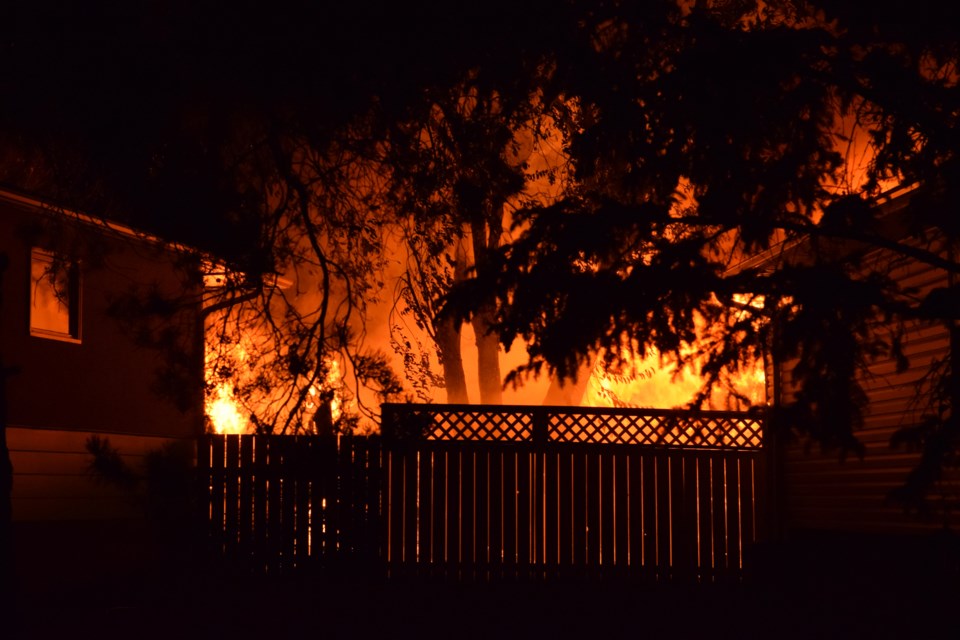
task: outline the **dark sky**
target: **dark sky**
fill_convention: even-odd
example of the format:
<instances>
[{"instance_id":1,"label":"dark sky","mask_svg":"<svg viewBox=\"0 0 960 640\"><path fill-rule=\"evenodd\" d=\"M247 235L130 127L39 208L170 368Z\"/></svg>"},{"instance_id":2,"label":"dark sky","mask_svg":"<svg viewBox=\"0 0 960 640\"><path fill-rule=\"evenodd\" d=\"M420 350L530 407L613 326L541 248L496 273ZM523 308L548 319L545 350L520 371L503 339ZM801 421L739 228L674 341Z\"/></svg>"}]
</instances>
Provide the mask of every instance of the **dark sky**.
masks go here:
<instances>
[{"instance_id":1,"label":"dark sky","mask_svg":"<svg viewBox=\"0 0 960 640\"><path fill-rule=\"evenodd\" d=\"M541 50L569 53L565 38L574 38L580 19L598 20L591 12L608 10L612 2L559 0L417 3L359 0L339 5L321 1L211 2L203 0L54 2L47 0L10 0L0 24L0 182L18 184L9 159L16 149L20 169L32 166L31 154L41 150L81 193L98 176L114 174L108 190L124 210L134 210L136 201L167 213L172 225L190 228L196 213L231 206L217 182L216 159L210 156L220 125L227 126L230 118L264 113L331 129L367 106L375 96L385 108L398 110L415 101L427 86L445 84L475 66L508 78L520 64L535 62ZM950 22L927 14L921 1L916 11L894 13L921 21L916 24L881 17L858 21L842 11L847 24L861 24L866 32L886 28L930 38L930 25ZM150 188L158 156L166 170L188 174L190 189ZM655 3L624 3L642 18ZM586 78L603 91L609 82L605 76ZM758 84L748 75L743 87ZM187 212L177 222L175 211Z\"/></svg>"},{"instance_id":2,"label":"dark sky","mask_svg":"<svg viewBox=\"0 0 960 640\"><path fill-rule=\"evenodd\" d=\"M159 232L178 234L195 226L196 213L226 206L209 153L219 126L230 118L269 113L331 128L367 106L373 96L389 108L402 108L432 83L444 83L467 67L508 68L548 35L558 16L558 3L512 5L495 1L480 4L355 1L340 6L325 2L213 2L177 0L162 2L94 1L70 3L14 0L0 26L0 144L19 153L21 171L36 165L31 154L41 153L60 165L56 171L70 183L59 196L66 205L89 209L100 206L77 195L102 176L110 176L108 190L115 209L135 210L143 206L166 211ZM152 184L142 184L158 156L167 157L165 166L190 175L189 193ZM28 182L7 165L0 181L15 186Z\"/></svg>"},{"instance_id":3,"label":"dark sky","mask_svg":"<svg viewBox=\"0 0 960 640\"><path fill-rule=\"evenodd\" d=\"M528 2L518 9L490 1L475 10L457 3L438 4L355 1L340 8L325 2L239 2L215 7L203 2L77 2L64 9L62 3L18 2L2 27L3 93L33 110L67 113L90 109L123 111L127 106L156 110L187 101L225 99L275 103L323 96L320 104L333 111L371 93L384 93L444 75L465 62L509 55L548 28L544 13Z\"/></svg>"}]
</instances>

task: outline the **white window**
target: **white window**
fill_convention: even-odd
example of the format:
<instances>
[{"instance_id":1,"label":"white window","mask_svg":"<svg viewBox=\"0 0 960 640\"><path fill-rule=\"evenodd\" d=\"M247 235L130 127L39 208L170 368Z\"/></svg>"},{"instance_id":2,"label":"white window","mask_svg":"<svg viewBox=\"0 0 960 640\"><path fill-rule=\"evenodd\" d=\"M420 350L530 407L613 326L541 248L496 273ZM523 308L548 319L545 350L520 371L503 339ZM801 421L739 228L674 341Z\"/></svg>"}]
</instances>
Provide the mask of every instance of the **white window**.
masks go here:
<instances>
[{"instance_id":1,"label":"white window","mask_svg":"<svg viewBox=\"0 0 960 640\"><path fill-rule=\"evenodd\" d=\"M80 272L78 263L51 252L34 248L31 253L30 310L30 331L33 336L80 342Z\"/></svg>"}]
</instances>

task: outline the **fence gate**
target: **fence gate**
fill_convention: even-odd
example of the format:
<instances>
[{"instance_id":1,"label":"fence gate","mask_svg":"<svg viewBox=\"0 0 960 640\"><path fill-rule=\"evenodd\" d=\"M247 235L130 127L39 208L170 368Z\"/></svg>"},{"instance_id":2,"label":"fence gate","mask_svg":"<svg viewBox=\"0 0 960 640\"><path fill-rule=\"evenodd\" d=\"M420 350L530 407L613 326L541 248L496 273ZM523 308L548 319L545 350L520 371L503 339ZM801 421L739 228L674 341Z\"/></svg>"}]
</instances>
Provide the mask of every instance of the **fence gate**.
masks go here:
<instances>
[{"instance_id":1,"label":"fence gate","mask_svg":"<svg viewBox=\"0 0 960 640\"><path fill-rule=\"evenodd\" d=\"M744 551L759 538L758 514L762 497L761 420L755 416L729 412L689 412L558 407L384 404L382 439L269 436L207 436L200 458L203 477L207 480L211 544L221 558L261 573L370 563L391 576L416 575L455 580L536 580L567 576L710 580L742 572Z\"/></svg>"}]
</instances>

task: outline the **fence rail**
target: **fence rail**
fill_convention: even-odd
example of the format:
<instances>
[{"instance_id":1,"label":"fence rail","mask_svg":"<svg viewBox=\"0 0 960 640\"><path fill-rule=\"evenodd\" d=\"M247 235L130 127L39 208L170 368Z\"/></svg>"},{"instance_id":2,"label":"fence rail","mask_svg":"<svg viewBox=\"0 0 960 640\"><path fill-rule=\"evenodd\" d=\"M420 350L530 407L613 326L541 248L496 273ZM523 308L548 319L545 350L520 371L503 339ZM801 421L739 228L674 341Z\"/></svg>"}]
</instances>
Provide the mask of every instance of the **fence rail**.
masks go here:
<instances>
[{"instance_id":1,"label":"fence rail","mask_svg":"<svg viewBox=\"0 0 960 640\"><path fill-rule=\"evenodd\" d=\"M455 580L542 579L565 576L715 579L740 573L745 550L759 538L762 464L759 419L732 413L631 412L507 407L485 408L444 405L384 405L383 438L259 436L206 436L199 457L208 492L209 536L215 554L234 565L256 573L366 566L395 575L429 576ZM656 435L656 445L635 442L646 428Z\"/></svg>"},{"instance_id":2,"label":"fence rail","mask_svg":"<svg viewBox=\"0 0 960 640\"><path fill-rule=\"evenodd\" d=\"M722 449L757 449L762 447L762 417L756 414L740 412L594 408L586 407L510 405L494 406L441 404L388 404L382 405L383 434L386 438L396 440L427 440L528 442L541 443L552 442L670 446Z\"/></svg>"}]
</instances>

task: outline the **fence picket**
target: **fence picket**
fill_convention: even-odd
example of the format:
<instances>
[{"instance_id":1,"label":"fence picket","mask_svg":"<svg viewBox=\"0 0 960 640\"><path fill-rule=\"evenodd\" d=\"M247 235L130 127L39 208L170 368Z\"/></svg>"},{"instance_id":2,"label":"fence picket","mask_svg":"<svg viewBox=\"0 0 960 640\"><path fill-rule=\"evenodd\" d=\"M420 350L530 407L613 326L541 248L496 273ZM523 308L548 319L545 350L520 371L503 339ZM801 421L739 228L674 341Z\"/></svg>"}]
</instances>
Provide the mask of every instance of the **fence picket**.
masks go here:
<instances>
[{"instance_id":1,"label":"fence picket","mask_svg":"<svg viewBox=\"0 0 960 640\"><path fill-rule=\"evenodd\" d=\"M451 572L459 579L461 579L460 572L464 562L462 542L463 511L463 503L462 494L463 486L461 458L463 454L460 450L455 449L448 452L446 462L446 472L447 476L446 485L446 503L447 515L445 536L444 561L451 568Z\"/></svg>"},{"instance_id":2,"label":"fence picket","mask_svg":"<svg viewBox=\"0 0 960 640\"><path fill-rule=\"evenodd\" d=\"M628 457L619 452L614 458L614 468L612 472L613 483L612 528L612 550L610 562L615 568L616 574L620 576L626 575L627 563L629 555L629 520L630 490L628 478Z\"/></svg>"},{"instance_id":3,"label":"fence picket","mask_svg":"<svg viewBox=\"0 0 960 640\"><path fill-rule=\"evenodd\" d=\"M641 575L646 562L646 544L644 510L644 504L645 500L643 472L644 459L640 451L635 449L628 452L627 457L627 481L629 486L628 525L628 541L629 575L634 576Z\"/></svg>"},{"instance_id":4,"label":"fence picket","mask_svg":"<svg viewBox=\"0 0 960 640\"><path fill-rule=\"evenodd\" d=\"M404 509L405 502L403 495L404 459L403 452L392 450L386 452L387 476L385 491L388 535L386 559L391 576L403 564Z\"/></svg>"},{"instance_id":5,"label":"fence picket","mask_svg":"<svg viewBox=\"0 0 960 640\"><path fill-rule=\"evenodd\" d=\"M586 538L585 575L591 575L597 574L601 564L601 550L600 541L602 502L601 466L600 454L591 449L585 453L585 471L584 480L586 499L585 507L586 513Z\"/></svg>"},{"instance_id":6,"label":"fence picket","mask_svg":"<svg viewBox=\"0 0 960 640\"><path fill-rule=\"evenodd\" d=\"M460 554L463 580L475 580L479 578L477 574L477 564L479 560L477 549L477 538L478 522L477 515L478 505L476 489L476 468L477 452L472 450L462 450L460 456L461 507L460 512Z\"/></svg>"},{"instance_id":7,"label":"fence picket","mask_svg":"<svg viewBox=\"0 0 960 640\"><path fill-rule=\"evenodd\" d=\"M240 449L239 464L237 471L239 482L238 546L237 552L241 565L246 567L254 556L253 543L255 536L253 528L253 510L254 506L253 493L254 475L244 471L251 469L253 465L253 438L239 438Z\"/></svg>"},{"instance_id":8,"label":"fence picket","mask_svg":"<svg viewBox=\"0 0 960 640\"><path fill-rule=\"evenodd\" d=\"M416 571L422 561L419 554L419 458L423 452L412 448L404 450L403 486L404 537L403 542L403 552L400 560L410 568Z\"/></svg>"},{"instance_id":9,"label":"fence picket","mask_svg":"<svg viewBox=\"0 0 960 640\"><path fill-rule=\"evenodd\" d=\"M543 452L543 515L542 519L543 533L543 554L541 560L544 570L544 578L556 577L561 549L560 540L560 527L561 517L559 484L560 480L560 452L551 448Z\"/></svg>"},{"instance_id":10,"label":"fence picket","mask_svg":"<svg viewBox=\"0 0 960 640\"><path fill-rule=\"evenodd\" d=\"M498 447L487 456L489 466L487 478L488 488L486 497L487 507L487 536L488 554L487 561L489 565L490 576L495 579L500 579L502 575L504 559L504 543L503 514L506 502L504 492L503 471L504 467L502 450Z\"/></svg>"},{"instance_id":11,"label":"fence picket","mask_svg":"<svg viewBox=\"0 0 960 640\"><path fill-rule=\"evenodd\" d=\"M225 487L226 463L225 452L226 438L210 437L210 472L209 477L210 499L211 544L217 555L226 555L225 536L229 534L224 517L225 497L224 493Z\"/></svg>"},{"instance_id":12,"label":"fence picket","mask_svg":"<svg viewBox=\"0 0 960 640\"><path fill-rule=\"evenodd\" d=\"M505 449L502 453L502 508L501 512L502 522L501 528L502 534L502 556L504 577L516 580L518 567L518 541L520 492L518 485L519 461L522 451L515 449Z\"/></svg>"},{"instance_id":13,"label":"fence picket","mask_svg":"<svg viewBox=\"0 0 960 640\"><path fill-rule=\"evenodd\" d=\"M680 451L673 455L677 465L681 471L681 494L680 517L678 523L682 540L680 562L680 568L687 578L696 577L698 573L697 559L698 541L697 500L698 500L696 480L697 476L696 472L697 460L695 456L685 455Z\"/></svg>"},{"instance_id":14,"label":"fence picket","mask_svg":"<svg viewBox=\"0 0 960 640\"><path fill-rule=\"evenodd\" d=\"M611 570L614 565L615 551L614 552L616 519L615 515L615 495L614 474L616 462L616 456L613 451L601 453L598 457L599 467L598 471L599 491L599 527L598 531L599 543L599 566L601 570L601 575L612 575Z\"/></svg>"},{"instance_id":15,"label":"fence picket","mask_svg":"<svg viewBox=\"0 0 960 640\"><path fill-rule=\"evenodd\" d=\"M714 558L717 571L722 573L730 569L727 541L727 517L726 492L725 488L726 478L724 466L725 461L721 456L717 456L713 459L711 471L712 483L711 490L712 512L711 517L713 528Z\"/></svg>"},{"instance_id":16,"label":"fence picket","mask_svg":"<svg viewBox=\"0 0 960 640\"><path fill-rule=\"evenodd\" d=\"M727 457L725 461L725 476L727 495L727 526L729 563L728 568L738 571L742 569L742 549L743 541L741 535L741 502L739 465L739 460Z\"/></svg>"},{"instance_id":17,"label":"fence picket","mask_svg":"<svg viewBox=\"0 0 960 640\"><path fill-rule=\"evenodd\" d=\"M712 502L711 455L697 455L696 463L697 501L697 527L698 545L697 549L698 567L700 574L708 579L712 579L716 572L713 541L714 531L712 524Z\"/></svg>"},{"instance_id":18,"label":"fence picket","mask_svg":"<svg viewBox=\"0 0 960 640\"><path fill-rule=\"evenodd\" d=\"M268 483L267 479L268 443L267 438L249 438L253 444L253 464L252 468L253 482L253 519L252 528L253 540L252 544L254 556L251 560L254 570L259 573L264 571L264 563L269 556L267 545L267 491Z\"/></svg>"}]
</instances>

